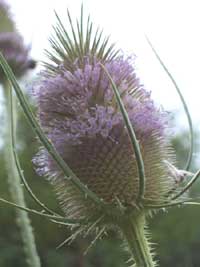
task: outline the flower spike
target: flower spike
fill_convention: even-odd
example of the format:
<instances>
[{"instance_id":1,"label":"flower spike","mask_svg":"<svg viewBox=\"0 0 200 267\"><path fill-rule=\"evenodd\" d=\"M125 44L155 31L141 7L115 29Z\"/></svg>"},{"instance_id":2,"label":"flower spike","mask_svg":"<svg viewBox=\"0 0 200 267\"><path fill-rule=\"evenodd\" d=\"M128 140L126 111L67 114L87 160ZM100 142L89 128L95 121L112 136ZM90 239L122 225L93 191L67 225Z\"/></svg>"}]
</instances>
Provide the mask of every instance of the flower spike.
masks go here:
<instances>
[{"instance_id":1,"label":"flower spike","mask_svg":"<svg viewBox=\"0 0 200 267\"><path fill-rule=\"evenodd\" d=\"M33 160L39 175L45 176L54 187L66 218L35 211L33 213L48 217L52 222L64 225L72 225L73 234L58 247L71 242L79 235L85 237L92 232L96 235L91 245L112 226L120 230L130 252L131 262L137 267L156 267L151 248L151 244L146 236L146 219L154 210L168 208L173 206L191 204L190 199L182 196L200 175L200 170L195 174L188 184L184 187L176 180L189 172L177 170L174 166L175 156L170 143L171 136L168 130L169 119L167 113L157 107L153 101L149 92L145 90L137 76L133 62L133 58L126 58L123 54L119 55L113 44L109 45L109 37L103 37L103 33L99 29L95 31L89 15L84 28L83 6L82 5L80 20L73 22L71 15L67 12L69 30L65 28L57 14L57 24L54 28L55 34L50 40L53 49L47 52L49 60L45 65L45 70L40 74L41 78L33 90L38 106L38 118L34 116L12 72L0 53L0 62L7 76L11 82L19 99L25 114L43 145ZM5 203L13 205L5 200L0 199Z\"/></svg>"}]
</instances>

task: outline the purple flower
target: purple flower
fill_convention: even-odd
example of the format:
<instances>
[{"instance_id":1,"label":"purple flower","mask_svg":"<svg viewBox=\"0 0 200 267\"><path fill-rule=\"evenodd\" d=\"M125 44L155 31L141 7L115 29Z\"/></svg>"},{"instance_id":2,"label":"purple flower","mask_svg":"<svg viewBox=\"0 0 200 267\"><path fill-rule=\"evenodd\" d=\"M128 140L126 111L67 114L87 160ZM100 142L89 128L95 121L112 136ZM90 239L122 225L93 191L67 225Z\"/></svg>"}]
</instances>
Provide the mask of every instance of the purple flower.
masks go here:
<instances>
[{"instance_id":1,"label":"purple flower","mask_svg":"<svg viewBox=\"0 0 200 267\"><path fill-rule=\"evenodd\" d=\"M3 55L12 69L15 75L18 77L22 76L29 69L31 69L35 67L35 61L31 60L29 54L29 47L26 47L24 43L23 39L17 31L16 31L14 23L9 12L9 7L4 1L0 0L0 51ZM3 81L5 77L2 69L0 66L0 79L1 83Z\"/></svg>"},{"instance_id":2,"label":"purple flower","mask_svg":"<svg viewBox=\"0 0 200 267\"><path fill-rule=\"evenodd\" d=\"M0 11L2 14L5 13L9 14L10 10L9 12L9 6L6 1L2 0L0 0Z\"/></svg>"},{"instance_id":3,"label":"purple flower","mask_svg":"<svg viewBox=\"0 0 200 267\"><path fill-rule=\"evenodd\" d=\"M1 33L0 34L0 50L3 55L6 59L8 63L11 67L16 76L19 77L23 75L29 69L31 69L35 67L35 61L31 60L29 56L29 48L25 47L22 37L17 33L13 32L3 32ZM0 80L2 80L4 76L3 71L0 67Z\"/></svg>"},{"instance_id":4,"label":"purple flower","mask_svg":"<svg viewBox=\"0 0 200 267\"><path fill-rule=\"evenodd\" d=\"M4 0L0 0L0 10L5 11L6 12L9 8L9 7L5 1Z\"/></svg>"},{"instance_id":5,"label":"purple flower","mask_svg":"<svg viewBox=\"0 0 200 267\"><path fill-rule=\"evenodd\" d=\"M89 58L85 58L84 66L80 67L75 61L72 72L68 70L63 66L59 67L56 74L42 73L42 79L34 91L38 102L39 120L49 138L63 158L83 183L107 203L112 203L118 200L125 205L134 205L138 194L139 181L136 161L122 116L117 106L109 80L99 64L102 60L93 60L91 64ZM119 90L139 142L144 162L146 177L146 186L145 197L156 201L164 199L169 191L174 187L174 179L170 177L164 161L167 160L173 162L174 156L169 144L169 138L166 132L168 120L167 113L156 107L149 93L144 89L137 77L131 60L119 56L111 61L105 62L105 66ZM55 187L57 191L65 212L70 217L83 216L91 211L91 202L88 206L82 196L72 184L66 181L57 166L47 152L42 148L34 160L39 174L47 176Z\"/></svg>"}]
</instances>

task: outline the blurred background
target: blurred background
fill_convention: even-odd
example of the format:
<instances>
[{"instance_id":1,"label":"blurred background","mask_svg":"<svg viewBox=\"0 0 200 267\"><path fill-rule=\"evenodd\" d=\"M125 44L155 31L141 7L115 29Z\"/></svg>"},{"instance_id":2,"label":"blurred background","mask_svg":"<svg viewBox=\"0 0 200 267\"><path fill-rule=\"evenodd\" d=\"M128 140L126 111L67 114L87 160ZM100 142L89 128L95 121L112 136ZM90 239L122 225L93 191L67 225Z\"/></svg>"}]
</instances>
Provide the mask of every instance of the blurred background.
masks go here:
<instances>
[{"instance_id":1,"label":"blurred background","mask_svg":"<svg viewBox=\"0 0 200 267\"><path fill-rule=\"evenodd\" d=\"M105 33L111 35L111 40L127 54L133 54L137 56L136 65L138 73L146 88L152 92L152 98L171 113L174 136L172 142L177 154L177 163L180 168L184 166L189 148L187 122L181 103L172 84L153 54L145 39L145 34L148 36L179 85L184 95L193 119L195 132L195 148L191 171L195 171L200 168L199 141L199 124L200 120L199 111L199 92L200 84L199 75L200 49L199 28L200 22L198 1L191 0L155 1L129 0L123 1L65 0L27 0L9 0L19 30L24 37L27 44L32 45L32 57L39 62L36 71L20 80L28 96L33 81L37 79L37 74L42 68L40 61L45 60L44 49L49 49L48 38L53 32L52 27L55 21L54 8L65 22L68 7L73 16L79 17L81 4L83 2L86 15L90 13L95 25L102 27ZM86 240L80 239L57 250L57 246L68 237L70 233L66 227L56 225L41 217L30 215L34 229L37 247L44 267L64 267L68 266L73 267L119 267L124 266L124 256L121 250L120 240L116 232L110 232L107 238L98 242L85 257L83 253L89 244L90 238ZM149 220L149 226L151 230L152 239L158 255L157 259L162 267L200 267L200 256L199 252L200 244L200 207L189 207L172 208L167 211L156 214L154 218ZM57 211L61 212L52 189L44 179L35 174L31 160L38 149L37 140L30 130L21 112L19 116L18 141L18 148L25 175L35 194L48 206ZM21 244L20 237L15 222L15 213L13 209L0 203L0 267L26 267ZM1 133L0 168L0 197L9 199L6 177L2 156L3 138ZM200 183L196 183L191 192L191 196L200 196ZM32 208L37 208L28 195L26 195L27 205ZM3 125L3 98L0 96L1 116L1 125Z\"/></svg>"}]
</instances>

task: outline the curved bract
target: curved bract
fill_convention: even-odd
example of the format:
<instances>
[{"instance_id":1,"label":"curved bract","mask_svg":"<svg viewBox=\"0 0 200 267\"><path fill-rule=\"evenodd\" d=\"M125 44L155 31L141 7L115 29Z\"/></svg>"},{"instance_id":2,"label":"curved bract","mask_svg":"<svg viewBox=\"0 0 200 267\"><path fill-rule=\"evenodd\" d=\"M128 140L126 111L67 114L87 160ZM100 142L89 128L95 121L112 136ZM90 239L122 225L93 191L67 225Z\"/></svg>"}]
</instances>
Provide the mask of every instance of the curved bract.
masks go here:
<instances>
[{"instance_id":1,"label":"curved bract","mask_svg":"<svg viewBox=\"0 0 200 267\"><path fill-rule=\"evenodd\" d=\"M147 42L149 43L149 44L156 57L166 73L169 77L173 84L178 94L183 106L188 122L189 130L189 134L190 148L188 154L187 161L185 167L186 170L189 170L192 160L193 153L194 147L194 140L193 125L189 110L188 109L186 102L182 94L180 89L171 73L169 71L160 57L150 41L146 35Z\"/></svg>"}]
</instances>

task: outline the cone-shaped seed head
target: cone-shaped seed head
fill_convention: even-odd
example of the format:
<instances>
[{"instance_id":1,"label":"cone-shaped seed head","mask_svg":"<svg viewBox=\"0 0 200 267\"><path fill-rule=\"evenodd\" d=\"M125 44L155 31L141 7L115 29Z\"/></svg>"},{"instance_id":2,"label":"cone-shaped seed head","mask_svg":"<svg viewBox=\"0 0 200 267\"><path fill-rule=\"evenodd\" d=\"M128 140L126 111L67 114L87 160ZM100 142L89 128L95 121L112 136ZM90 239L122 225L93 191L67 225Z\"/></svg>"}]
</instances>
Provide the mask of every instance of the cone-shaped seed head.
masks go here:
<instances>
[{"instance_id":1,"label":"cone-shaped seed head","mask_svg":"<svg viewBox=\"0 0 200 267\"><path fill-rule=\"evenodd\" d=\"M136 75L134 64L134 59L121 56L116 56L110 59L96 57L88 51L82 57L81 64L78 57L70 65L66 59L70 56L66 53L62 63L53 70L52 66L46 72L42 73L42 79L34 91L37 98L39 111L39 120L46 133L60 154L74 172L85 185L107 203L112 203L118 200L124 205L135 205L139 190L139 181L137 164L123 118L117 106L109 79L99 64L104 64L116 85L119 91L138 139L144 163L146 178L145 192L144 197L157 201L163 200L174 185L174 179L170 177L166 167L165 160L173 162L173 153L169 145L169 138L167 134L168 122L168 117L166 113L156 107L149 93L144 89ZM39 174L47 176L56 189L64 210L68 217L75 217L86 216L94 208L89 201L85 202L85 196L76 189L70 182L66 180L56 164L45 150L43 148L34 159Z\"/></svg>"}]
</instances>

